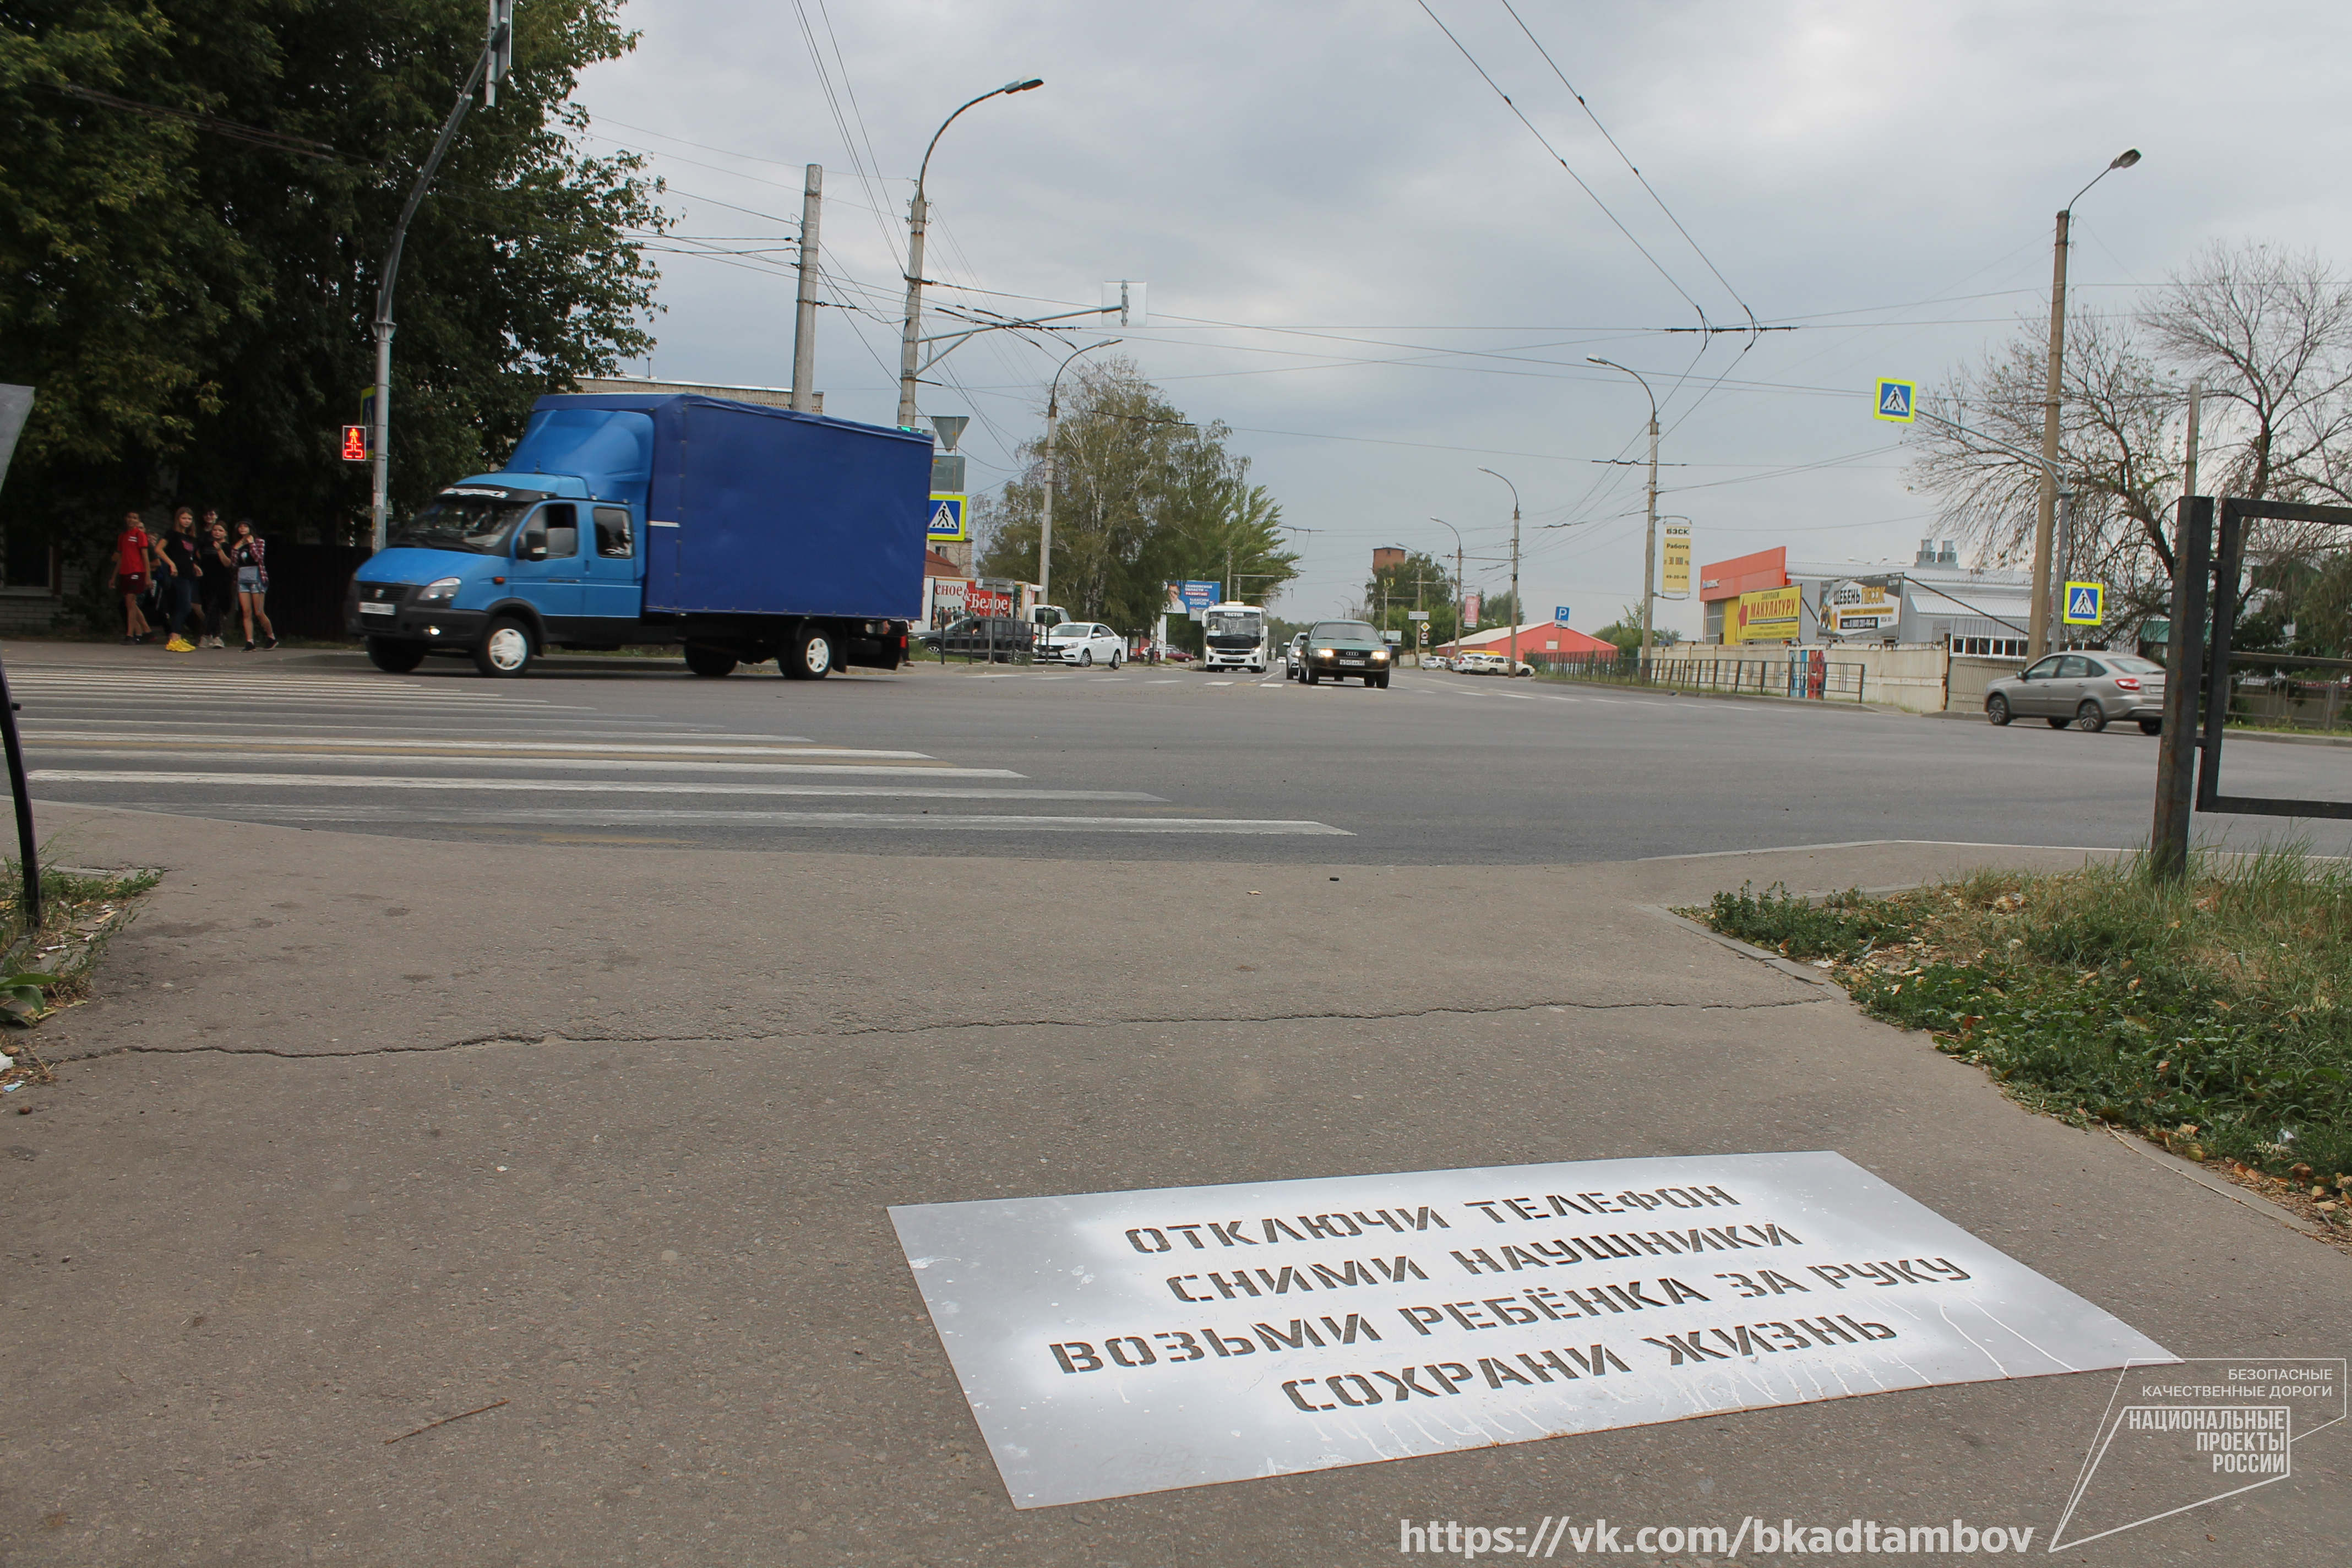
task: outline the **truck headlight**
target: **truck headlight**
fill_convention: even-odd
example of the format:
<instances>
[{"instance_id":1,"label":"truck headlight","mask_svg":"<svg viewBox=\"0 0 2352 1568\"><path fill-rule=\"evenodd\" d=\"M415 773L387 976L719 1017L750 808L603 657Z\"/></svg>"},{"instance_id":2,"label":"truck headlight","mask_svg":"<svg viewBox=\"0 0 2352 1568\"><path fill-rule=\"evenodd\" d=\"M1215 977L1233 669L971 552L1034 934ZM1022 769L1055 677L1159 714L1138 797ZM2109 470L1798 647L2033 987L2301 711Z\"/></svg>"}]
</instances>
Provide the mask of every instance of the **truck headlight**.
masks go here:
<instances>
[{"instance_id":1,"label":"truck headlight","mask_svg":"<svg viewBox=\"0 0 2352 1568\"><path fill-rule=\"evenodd\" d=\"M452 576L436 580L425 585L417 595L417 602L421 604L446 603L451 600L461 586L461 579Z\"/></svg>"}]
</instances>

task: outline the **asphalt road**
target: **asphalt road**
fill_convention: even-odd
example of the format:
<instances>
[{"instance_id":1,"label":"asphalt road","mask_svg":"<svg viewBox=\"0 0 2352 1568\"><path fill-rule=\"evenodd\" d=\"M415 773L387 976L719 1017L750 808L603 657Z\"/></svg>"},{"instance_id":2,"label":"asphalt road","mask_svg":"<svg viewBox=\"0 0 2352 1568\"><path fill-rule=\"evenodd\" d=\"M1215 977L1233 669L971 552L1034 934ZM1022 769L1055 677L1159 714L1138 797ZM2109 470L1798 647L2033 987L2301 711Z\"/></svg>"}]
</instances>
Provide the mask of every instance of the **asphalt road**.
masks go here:
<instances>
[{"instance_id":1,"label":"asphalt road","mask_svg":"<svg viewBox=\"0 0 2352 1568\"><path fill-rule=\"evenodd\" d=\"M953 855L1402 864L1580 863L1728 850L1893 839L2110 848L2135 845L2147 831L2157 742L2127 728L2097 735L1850 710L1402 669L1388 690L1129 667L1118 672L929 665L804 684L756 670L705 681L666 661L604 661L501 684L437 662L412 677L382 676L349 655L256 657L37 645L10 651L38 799L420 837ZM2243 742L2228 752L2228 787L2243 793L2352 798L2352 751ZM2201 839L2239 848L2300 837L2327 854L2352 847L2345 824L2216 816L2200 820Z\"/></svg>"}]
</instances>

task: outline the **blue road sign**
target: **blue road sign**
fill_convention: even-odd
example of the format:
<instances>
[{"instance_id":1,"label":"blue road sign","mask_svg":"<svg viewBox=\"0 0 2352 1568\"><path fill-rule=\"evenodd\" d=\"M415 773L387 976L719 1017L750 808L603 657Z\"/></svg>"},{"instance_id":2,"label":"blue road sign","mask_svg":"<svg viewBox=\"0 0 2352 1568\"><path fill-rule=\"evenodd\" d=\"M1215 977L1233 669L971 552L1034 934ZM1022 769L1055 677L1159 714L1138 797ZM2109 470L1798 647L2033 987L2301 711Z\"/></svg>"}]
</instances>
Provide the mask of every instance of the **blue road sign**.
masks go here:
<instances>
[{"instance_id":1,"label":"blue road sign","mask_svg":"<svg viewBox=\"0 0 2352 1568\"><path fill-rule=\"evenodd\" d=\"M933 493L930 498L931 509L927 533L929 542L961 542L966 540L965 512L966 496L961 494Z\"/></svg>"},{"instance_id":2,"label":"blue road sign","mask_svg":"<svg viewBox=\"0 0 2352 1568\"><path fill-rule=\"evenodd\" d=\"M1916 384L1881 377L1877 382L1874 417L1892 422L1910 423L1915 421Z\"/></svg>"},{"instance_id":3,"label":"blue road sign","mask_svg":"<svg viewBox=\"0 0 2352 1568\"><path fill-rule=\"evenodd\" d=\"M2096 583L2069 582L2065 586L2063 623L2069 625L2099 625L2104 619L2104 585Z\"/></svg>"},{"instance_id":4,"label":"blue road sign","mask_svg":"<svg viewBox=\"0 0 2352 1568\"><path fill-rule=\"evenodd\" d=\"M1565 626L1569 623L1570 616L1570 607L1563 605L1555 606L1553 620L1556 624Z\"/></svg>"}]
</instances>

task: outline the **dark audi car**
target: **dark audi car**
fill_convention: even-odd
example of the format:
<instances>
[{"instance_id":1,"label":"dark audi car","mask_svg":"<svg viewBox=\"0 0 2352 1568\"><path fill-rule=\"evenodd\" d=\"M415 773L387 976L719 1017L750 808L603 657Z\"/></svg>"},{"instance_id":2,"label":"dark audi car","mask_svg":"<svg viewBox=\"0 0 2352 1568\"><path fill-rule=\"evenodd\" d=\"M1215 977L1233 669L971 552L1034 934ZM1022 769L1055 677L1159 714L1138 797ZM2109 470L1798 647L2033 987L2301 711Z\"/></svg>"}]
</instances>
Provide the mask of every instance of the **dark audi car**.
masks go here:
<instances>
[{"instance_id":1,"label":"dark audi car","mask_svg":"<svg viewBox=\"0 0 2352 1568\"><path fill-rule=\"evenodd\" d=\"M1351 677L1359 678L1368 686L1387 688L1393 656L1379 630L1361 621L1325 621L1312 626L1305 642L1302 679L1308 685Z\"/></svg>"}]
</instances>

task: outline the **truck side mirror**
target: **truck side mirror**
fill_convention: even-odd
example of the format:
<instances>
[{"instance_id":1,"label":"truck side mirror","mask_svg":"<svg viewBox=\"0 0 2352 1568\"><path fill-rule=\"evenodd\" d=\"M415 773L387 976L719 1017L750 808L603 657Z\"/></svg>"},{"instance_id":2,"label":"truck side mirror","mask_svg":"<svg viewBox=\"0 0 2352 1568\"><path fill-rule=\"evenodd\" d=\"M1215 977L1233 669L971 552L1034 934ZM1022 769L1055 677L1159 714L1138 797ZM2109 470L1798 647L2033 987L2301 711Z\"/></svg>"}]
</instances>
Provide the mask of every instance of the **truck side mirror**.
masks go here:
<instances>
[{"instance_id":1,"label":"truck side mirror","mask_svg":"<svg viewBox=\"0 0 2352 1568\"><path fill-rule=\"evenodd\" d=\"M544 561L547 557L547 537L543 529L534 529L525 533L520 542L520 558L531 561Z\"/></svg>"}]
</instances>

